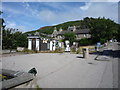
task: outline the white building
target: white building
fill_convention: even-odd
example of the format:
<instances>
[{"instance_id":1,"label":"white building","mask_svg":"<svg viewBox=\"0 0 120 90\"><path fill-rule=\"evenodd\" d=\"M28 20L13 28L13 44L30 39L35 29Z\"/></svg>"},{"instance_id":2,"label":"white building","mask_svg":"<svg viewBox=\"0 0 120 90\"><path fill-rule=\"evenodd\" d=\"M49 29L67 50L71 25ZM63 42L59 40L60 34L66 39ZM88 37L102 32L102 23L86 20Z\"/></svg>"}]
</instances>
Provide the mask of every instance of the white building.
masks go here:
<instances>
[{"instance_id":1,"label":"white building","mask_svg":"<svg viewBox=\"0 0 120 90\"><path fill-rule=\"evenodd\" d=\"M29 50L33 50L36 51L34 50L39 51L50 51L48 50L52 51L56 50L58 48L62 48L62 42L60 42L57 40L52 40L54 39L51 40L46 38L42 38L38 36L28 36L28 48Z\"/></svg>"}]
</instances>

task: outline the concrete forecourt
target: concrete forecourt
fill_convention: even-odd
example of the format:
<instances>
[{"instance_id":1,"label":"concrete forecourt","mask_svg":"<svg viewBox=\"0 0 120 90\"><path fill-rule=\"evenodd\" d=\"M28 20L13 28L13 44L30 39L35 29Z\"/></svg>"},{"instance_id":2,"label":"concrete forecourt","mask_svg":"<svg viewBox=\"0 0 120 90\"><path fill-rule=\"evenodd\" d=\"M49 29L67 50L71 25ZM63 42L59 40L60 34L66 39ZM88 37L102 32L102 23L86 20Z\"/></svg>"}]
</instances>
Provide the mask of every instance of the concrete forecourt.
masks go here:
<instances>
[{"instance_id":1,"label":"concrete forecourt","mask_svg":"<svg viewBox=\"0 0 120 90\"><path fill-rule=\"evenodd\" d=\"M33 78L35 79L27 84L26 84L15 87L18 88L29 88L33 87L34 88L37 86L41 88L109 88L118 87L117 84L117 80L118 80L117 76L118 58L115 58L107 56L110 59L108 60L96 60L94 59L98 56L95 54L90 55L88 59L81 58L79 58L83 56L80 54L60 53L39 53L37 54L33 54L19 55L7 57L3 57L2 60L2 68L5 69L11 69L11 70L27 72L32 68L36 68L38 72L36 77ZM113 49L113 46L115 49L118 44L119 43L117 43L111 43L111 45L106 49Z\"/></svg>"}]
</instances>

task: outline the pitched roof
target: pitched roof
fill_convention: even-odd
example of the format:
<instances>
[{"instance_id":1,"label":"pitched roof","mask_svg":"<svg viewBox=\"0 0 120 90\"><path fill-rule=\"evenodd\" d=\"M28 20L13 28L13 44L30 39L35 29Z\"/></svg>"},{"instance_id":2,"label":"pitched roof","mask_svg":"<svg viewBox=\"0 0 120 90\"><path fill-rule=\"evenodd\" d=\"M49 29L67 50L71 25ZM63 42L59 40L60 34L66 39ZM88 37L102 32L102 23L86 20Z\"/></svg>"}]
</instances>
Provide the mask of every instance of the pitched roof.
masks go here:
<instances>
[{"instance_id":1,"label":"pitched roof","mask_svg":"<svg viewBox=\"0 0 120 90\"><path fill-rule=\"evenodd\" d=\"M90 33L90 29L78 29L80 30L76 30L75 33L78 34L89 34Z\"/></svg>"},{"instance_id":2,"label":"pitched roof","mask_svg":"<svg viewBox=\"0 0 120 90\"><path fill-rule=\"evenodd\" d=\"M66 30L59 33L58 35L64 35L65 33L74 32L76 34L89 34L90 33L90 29L76 29L76 31L74 31Z\"/></svg>"},{"instance_id":3,"label":"pitched roof","mask_svg":"<svg viewBox=\"0 0 120 90\"><path fill-rule=\"evenodd\" d=\"M57 29L56 31L55 29L53 32L53 35L57 35L58 33Z\"/></svg>"},{"instance_id":4,"label":"pitched roof","mask_svg":"<svg viewBox=\"0 0 120 90\"><path fill-rule=\"evenodd\" d=\"M28 36L27 38L41 38L37 35L33 35L35 36L30 35L32 36Z\"/></svg>"}]
</instances>

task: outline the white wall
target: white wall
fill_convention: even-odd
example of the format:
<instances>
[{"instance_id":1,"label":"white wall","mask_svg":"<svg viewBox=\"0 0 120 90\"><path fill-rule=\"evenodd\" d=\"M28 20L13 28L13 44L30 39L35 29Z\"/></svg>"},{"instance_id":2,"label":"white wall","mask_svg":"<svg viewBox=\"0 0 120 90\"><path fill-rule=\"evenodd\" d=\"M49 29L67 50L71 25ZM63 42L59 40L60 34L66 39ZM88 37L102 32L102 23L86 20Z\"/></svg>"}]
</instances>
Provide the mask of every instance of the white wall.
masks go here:
<instances>
[{"instance_id":1,"label":"white wall","mask_svg":"<svg viewBox=\"0 0 120 90\"><path fill-rule=\"evenodd\" d=\"M28 39L28 49L31 50L32 50L32 39Z\"/></svg>"},{"instance_id":2,"label":"white wall","mask_svg":"<svg viewBox=\"0 0 120 90\"><path fill-rule=\"evenodd\" d=\"M50 41L50 51L54 51L56 48L55 44L56 46L56 41L54 40L52 41Z\"/></svg>"},{"instance_id":3,"label":"white wall","mask_svg":"<svg viewBox=\"0 0 120 90\"><path fill-rule=\"evenodd\" d=\"M36 50L39 51L39 39L36 39Z\"/></svg>"},{"instance_id":4,"label":"white wall","mask_svg":"<svg viewBox=\"0 0 120 90\"><path fill-rule=\"evenodd\" d=\"M53 49L53 44L51 40L50 42L50 51L54 50Z\"/></svg>"}]
</instances>

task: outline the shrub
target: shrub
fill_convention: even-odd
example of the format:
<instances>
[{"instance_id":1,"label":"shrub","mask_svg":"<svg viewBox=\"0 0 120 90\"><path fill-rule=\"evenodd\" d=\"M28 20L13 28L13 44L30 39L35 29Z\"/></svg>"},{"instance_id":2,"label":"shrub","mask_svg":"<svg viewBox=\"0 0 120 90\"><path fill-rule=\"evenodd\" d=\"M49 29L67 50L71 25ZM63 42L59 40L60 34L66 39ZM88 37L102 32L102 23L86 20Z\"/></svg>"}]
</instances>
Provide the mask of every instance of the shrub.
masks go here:
<instances>
[{"instance_id":1,"label":"shrub","mask_svg":"<svg viewBox=\"0 0 120 90\"><path fill-rule=\"evenodd\" d=\"M76 48L71 48L71 52L76 52Z\"/></svg>"},{"instance_id":2,"label":"shrub","mask_svg":"<svg viewBox=\"0 0 120 90\"><path fill-rule=\"evenodd\" d=\"M67 32L69 33L65 33L64 36L65 37L63 41L67 40L70 41L70 45L73 45L71 44L75 41L76 37L75 33L71 32Z\"/></svg>"},{"instance_id":3,"label":"shrub","mask_svg":"<svg viewBox=\"0 0 120 90\"><path fill-rule=\"evenodd\" d=\"M82 48L84 47L79 47L77 51L76 50L76 54L82 54Z\"/></svg>"},{"instance_id":4,"label":"shrub","mask_svg":"<svg viewBox=\"0 0 120 90\"><path fill-rule=\"evenodd\" d=\"M55 53L63 53L63 49L61 48L59 48L54 51L52 52Z\"/></svg>"},{"instance_id":5,"label":"shrub","mask_svg":"<svg viewBox=\"0 0 120 90\"><path fill-rule=\"evenodd\" d=\"M30 50L26 48L27 49L25 49L21 52L28 53L35 53L35 51L31 50Z\"/></svg>"},{"instance_id":6,"label":"shrub","mask_svg":"<svg viewBox=\"0 0 120 90\"><path fill-rule=\"evenodd\" d=\"M80 40L79 43L82 47L83 46L90 45L91 44L91 40L87 38L84 38Z\"/></svg>"},{"instance_id":7,"label":"shrub","mask_svg":"<svg viewBox=\"0 0 120 90\"><path fill-rule=\"evenodd\" d=\"M106 41L106 39L100 39L101 44L104 44Z\"/></svg>"},{"instance_id":8,"label":"shrub","mask_svg":"<svg viewBox=\"0 0 120 90\"><path fill-rule=\"evenodd\" d=\"M64 42L64 40L59 40L60 42Z\"/></svg>"}]
</instances>

